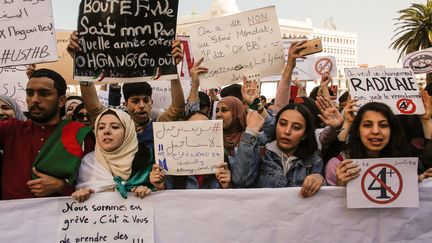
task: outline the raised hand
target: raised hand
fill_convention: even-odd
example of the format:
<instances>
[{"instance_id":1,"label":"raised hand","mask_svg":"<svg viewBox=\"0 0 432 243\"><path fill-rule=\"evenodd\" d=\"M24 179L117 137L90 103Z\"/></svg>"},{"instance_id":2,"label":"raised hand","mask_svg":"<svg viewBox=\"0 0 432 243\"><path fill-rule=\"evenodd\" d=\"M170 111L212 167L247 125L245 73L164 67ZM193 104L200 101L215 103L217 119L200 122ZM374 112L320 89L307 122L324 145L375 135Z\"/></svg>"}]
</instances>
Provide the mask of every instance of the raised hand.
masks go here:
<instances>
[{"instance_id":1,"label":"raised hand","mask_svg":"<svg viewBox=\"0 0 432 243\"><path fill-rule=\"evenodd\" d=\"M183 59L183 52L181 44L181 41L176 39L176 40L173 41L172 45L172 49L171 53L175 60L175 63L176 65L180 63Z\"/></svg>"},{"instance_id":2,"label":"raised hand","mask_svg":"<svg viewBox=\"0 0 432 243\"><path fill-rule=\"evenodd\" d=\"M321 114L318 114L319 118L322 120L325 125L330 126L336 129L340 129L342 127L344 120L341 114L337 108L335 106L332 101L327 98L325 98L318 96L316 101L315 102Z\"/></svg>"},{"instance_id":3,"label":"raised hand","mask_svg":"<svg viewBox=\"0 0 432 243\"><path fill-rule=\"evenodd\" d=\"M208 69L204 67L201 67L201 65L204 60L204 58L202 57L197 61L195 62L190 70L191 78L193 87L194 86L199 87L200 83L199 76L200 74L208 72Z\"/></svg>"},{"instance_id":4,"label":"raised hand","mask_svg":"<svg viewBox=\"0 0 432 243\"><path fill-rule=\"evenodd\" d=\"M256 80L248 81L246 76L243 76L243 83L242 88L241 90L243 99L250 105L250 104L254 103L255 99L258 98L259 98L260 92L260 85L258 80Z\"/></svg>"}]
</instances>

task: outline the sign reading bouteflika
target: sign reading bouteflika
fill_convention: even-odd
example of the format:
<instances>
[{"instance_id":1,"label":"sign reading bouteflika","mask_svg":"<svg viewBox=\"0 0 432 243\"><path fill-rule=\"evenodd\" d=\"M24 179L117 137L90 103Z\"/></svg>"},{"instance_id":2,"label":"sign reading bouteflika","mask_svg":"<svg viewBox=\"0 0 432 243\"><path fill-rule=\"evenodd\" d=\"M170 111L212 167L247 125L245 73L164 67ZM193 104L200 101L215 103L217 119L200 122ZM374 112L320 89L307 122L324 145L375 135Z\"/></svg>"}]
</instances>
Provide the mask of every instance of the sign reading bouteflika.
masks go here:
<instances>
[{"instance_id":1,"label":"sign reading bouteflika","mask_svg":"<svg viewBox=\"0 0 432 243\"><path fill-rule=\"evenodd\" d=\"M50 0L5 0L0 2L0 67L21 65L44 62L49 62L57 60L56 45L54 33L54 24L53 19L52 4Z\"/></svg>"},{"instance_id":2,"label":"sign reading bouteflika","mask_svg":"<svg viewBox=\"0 0 432 243\"><path fill-rule=\"evenodd\" d=\"M78 22L78 35L82 51L75 54L75 63L74 75L76 80L80 81L113 82L140 81L155 80L160 78L167 79L178 78L177 69L172 56L172 43L175 38L178 0L129 1L81 0Z\"/></svg>"}]
</instances>

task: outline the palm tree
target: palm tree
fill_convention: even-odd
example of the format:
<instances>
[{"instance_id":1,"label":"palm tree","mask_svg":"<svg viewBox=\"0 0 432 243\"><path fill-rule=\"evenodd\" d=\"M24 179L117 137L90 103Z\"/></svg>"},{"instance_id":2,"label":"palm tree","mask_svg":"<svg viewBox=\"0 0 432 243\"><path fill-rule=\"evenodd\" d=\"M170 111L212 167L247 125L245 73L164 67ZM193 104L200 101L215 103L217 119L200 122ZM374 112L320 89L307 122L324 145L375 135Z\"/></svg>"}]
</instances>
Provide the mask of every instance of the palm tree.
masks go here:
<instances>
[{"instance_id":1,"label":"palm tree","mask_svg":"<svg viewBox=\"0 0 432 243\"><path fill-rule=\"evenodd\" d=\"M427 4L412 4L411 7L397 11L401 15L394 20L399 21L394 25L398 26L395 31L396 33L393 37L394 41L390 45L393 49L401 51L398 60L403 56L409 53L428 48L432 46L432 2L428 0ZM427 76L427 83L432 82L432 75L430 72Z\"/></svg>"}]
</instances>

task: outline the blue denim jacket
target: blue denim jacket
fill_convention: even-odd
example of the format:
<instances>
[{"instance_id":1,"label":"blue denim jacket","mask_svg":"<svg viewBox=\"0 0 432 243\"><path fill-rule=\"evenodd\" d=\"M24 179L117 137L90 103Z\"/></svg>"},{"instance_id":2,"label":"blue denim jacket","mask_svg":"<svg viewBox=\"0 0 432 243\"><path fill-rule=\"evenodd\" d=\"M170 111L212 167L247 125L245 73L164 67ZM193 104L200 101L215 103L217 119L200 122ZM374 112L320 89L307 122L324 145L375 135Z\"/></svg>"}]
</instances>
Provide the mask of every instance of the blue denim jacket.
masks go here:
<instances>
[{"instance_id":1,"label":"blue denim jacket","mask_svg":"<svg viewBox=\"0 0 432 243\"><path fill-rule=\"evenodd\" d=\"M246 132L245 132L242 137L236 156L237 156L237 170L243 173L238 173L236 177L232 179L234 184L238 187L278 188L279 187L298 187L302 186L304 180L307 175L316 173L322 175L323 167L323 162L318 150L308 159L304 161L296 158L292 160L292 164L286 174L284 174L281 154L276 151L269 149L270 146L266 146L266 148L264 156L260 156L258 137Z\"/></svg>"}]
</instances>

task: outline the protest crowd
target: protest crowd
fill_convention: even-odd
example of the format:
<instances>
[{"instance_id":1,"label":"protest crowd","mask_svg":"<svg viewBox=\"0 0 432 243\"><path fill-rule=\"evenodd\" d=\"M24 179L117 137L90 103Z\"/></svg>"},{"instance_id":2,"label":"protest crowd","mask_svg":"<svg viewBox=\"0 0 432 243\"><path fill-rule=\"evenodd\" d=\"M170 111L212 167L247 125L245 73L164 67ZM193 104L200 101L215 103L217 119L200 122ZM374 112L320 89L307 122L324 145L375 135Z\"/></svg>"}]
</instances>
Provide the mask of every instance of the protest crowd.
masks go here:
<instances>
[{"instance_id":1,"label":"protest crowd","mask_svg":"<svg viewBox=\"0 0 432 243\"><path fill-rule=\"evenodd\" d=\"M290 97L291 75L297 58L301 58L302 42L298 42L289 47L288 60L273 103L266 103L260 94L259 81L245 78L242 85L236 84L227 86L220 91L220 100L210 89L211 97L205 92L199 91L200 74L207 72L207 68L202 66L203 58L197 59L190 71L192 82L189 96L185 99L178 79L171 81L172 104L156 118L151 118L152 106L152 87L145 82L123 84L123 94L125 101L125 110L104 107L98 100L93 82L80 82L82 96L66 96L66 81L57 72L47 69L34 70L31 65L27 72L29 79L26 89L28 111L26 117L12 98L1 96L2 120L0 124L3 150L2 177L2 199L17 199L48 196L61 196L70 195L78 201L84 201L94 192L117 191L125 198L129 191L142 198L158 190L183 189L254 188L301 187L301 197L310 197L317 193L322 186L344 186L351 180L359 176L360 169L351 159L399 157L418 156L418 182L432 175L431 163L432 109L431 89L422 90L421 95L425 108L424 116L396 116L387 105L377 102L371 102L359 108L355 99L347 98L345 105L335 104L328 85L331 81L329 74L323 75L315 97L302 96ZM163 167L154 161L153 122L210 120L219 119L223 121L223 136L224 158L217 167L215 174L179 176L167 175ZM77 33L71 34L68 50L71 55L80 50ZM172 45L172 54L177 63L183 58L180 42L174 41ZM17 153L16 146L24 138L32 145ZM79 137L79 145L59 138L73 136ZM65 158L66 150L71 152ZM40 172L36 167L41 168L45 173Z\"/></svg>"},{"instance_id":2,"label":"protest crowd","mask_svg":"<svg viewBox=\"0 0 432 243\"><path fill-rule=\"evenodd\" d=\"M302 84L292 77L297 60L307 58L302 54L306 41L297 41L289 47L286 60L274 99L268 99L260 92L260 78L243 75L237 83L206 89L201 88L200 79L209 73L205 56L195 56L190 71L190 89L186 98L179 77L170 80L171 104L161 112L154 108L153 89L149 82L112 82L119 86L125 103L106 106L99 100L94 80L79 80L80 96L67 96L67 80L55 70L27 65L28 82L25 88L28 111L23 112L14 99L5 95L0 95L1 192L1 200L70 196L76 201L84 202L96 193L105 192L119 193L123 199L133 195L144 200L157 191L181 189L223 189L300 187L300 196L305 200L319 193L327 193L319 190L325 186L346 187L348 183L360 176L361 168L355 161L361 159L418 157L416 182L421 183L432 175L432 83L418 91L424 108L423 114L396 114L387 104L374 101L363 104L348 91L338 96L331 88L332 78L329 72L322 74L318 86L307 95ZM208 122L214 120L222 121L221 131L223 144L219 161L212 173L197 174L189 173L178 175L171 173L160 159L160 145L156 143L154 128L158 123L177 122L185 124L201 121ZM171 33L169 57L175 67L184 61L184 46ZM67 51L73 59L85 50L79 30L70 33ZM106 67L103 72L115 76L115 72ZM138 68L132 74L146 73ZM292 87L297 87L299 92L292 92ZM164 66L157 70L163 75ZM84 73L80 76L93 76Z\"/></svg>"}]
</instances>

